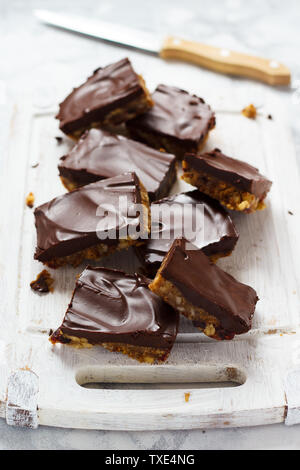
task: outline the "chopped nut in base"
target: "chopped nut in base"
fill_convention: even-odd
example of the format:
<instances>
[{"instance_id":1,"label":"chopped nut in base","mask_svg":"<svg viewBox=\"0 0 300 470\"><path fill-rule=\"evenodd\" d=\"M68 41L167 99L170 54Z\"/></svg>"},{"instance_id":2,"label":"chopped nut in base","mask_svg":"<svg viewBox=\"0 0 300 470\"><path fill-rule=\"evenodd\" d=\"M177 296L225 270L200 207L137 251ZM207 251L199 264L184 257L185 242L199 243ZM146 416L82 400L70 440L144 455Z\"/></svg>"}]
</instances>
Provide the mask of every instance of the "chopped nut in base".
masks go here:
<instances>
[{"instance_id":1,"label":"chopped nut in base","mask_svg":"<svg viewBox=\"0 0 300 470\"><path fill-rule=\"evenodd\" d=\"M182 296L181 292L169 281L165 279L161 274L157 274L156 278L149 286L152 291L161 297L166 302L176 309L182 314L192 321L200 322L204 324L204 327L197 327L207 336L217 339L216 329L220 324L217 318L209 314L204 310L192 304Z\"/></svg>"}]
</instances>

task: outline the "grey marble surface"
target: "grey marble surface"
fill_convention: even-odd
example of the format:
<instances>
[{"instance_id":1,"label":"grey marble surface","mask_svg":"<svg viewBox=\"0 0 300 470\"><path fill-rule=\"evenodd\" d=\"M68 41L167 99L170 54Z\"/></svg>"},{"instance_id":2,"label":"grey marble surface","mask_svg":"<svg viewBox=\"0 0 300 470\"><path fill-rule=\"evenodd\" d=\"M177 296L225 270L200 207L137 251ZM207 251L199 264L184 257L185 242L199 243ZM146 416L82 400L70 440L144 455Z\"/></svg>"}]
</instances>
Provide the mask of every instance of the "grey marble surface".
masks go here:
<instances>
[{"instance_id":1,"label":"grey marble surface","mask_svg":"<svg viewBox=\"0 0 300 470\"><path fill-rule=\"evenodd\" d=\"M67 68L71 71L81 67L84 72L82 77L102 63L99 42L59 31L39 24L32 15L33 8L46 8L99 18L160 33L168 32L222 46L271 57L283 62L291 68L293 76L292 88L277 91L284 99L289 109L290 119L298 153L300 149L300 72L299 56L300 34L299 28L300 10L299 0L216 0L209 2L202 0L154 0L149 1L125 0L98 1L92 0L0 0L0 116L1 122L0 139L1 157L5 156L8 115L10 111L10 104L18 95L31 91L37 92L42 85L51 97L61 70ZM266 427L219 430L203 430L163 432L120 432L69 430L41 427L37 430L14 429L8 426L0 419L0 449L262 449L300 449L300 426L288 428L283 425L275 425ZM199 77L210 74L214 86L226 86L232 79L199 69Z\"/></svg>"}]
</instances>

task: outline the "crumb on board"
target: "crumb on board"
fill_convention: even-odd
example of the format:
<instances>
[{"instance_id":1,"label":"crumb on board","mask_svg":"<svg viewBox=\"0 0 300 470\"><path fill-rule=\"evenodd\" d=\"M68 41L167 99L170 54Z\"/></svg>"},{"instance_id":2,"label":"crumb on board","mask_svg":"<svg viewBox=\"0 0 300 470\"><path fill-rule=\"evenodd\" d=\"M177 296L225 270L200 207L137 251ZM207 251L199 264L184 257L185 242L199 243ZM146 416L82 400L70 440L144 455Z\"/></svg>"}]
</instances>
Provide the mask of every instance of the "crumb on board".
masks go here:
<instances>
[{"instance_id":1,"label":"crumb on board","mask_svg":"<svg viewBox=\"0 0 300 470\"><path fill-rule=\"evenodd\" d=\"M53 292L53 288L54 280L51 276L49 272L46 270L44 270L38 274L36 279L30 283L30 285L31 289L35 291L40 293L44 293Z\"/></svg>"},{"instance_id":2,"label":"crumb on board","mask_svg":"<svg viewBox=\"0 0 300 470\"><path fill-rule=\"evenodd\" d=\"M270 114L266 117L270 120L273 120L273 116Z\"/></svg>"},{"instance_id":3,"label":"crumb on board","mask_svg":"<svg viewBox=\"0 0 300 470\"><path fill-rule=\"evenodd\" d=\"M293 212L289 210L288 213L290 215L294 215L294 213Z\"/></svg>"},{"instance_id":4,"label":"crumb on board","mask_svg":"<svg viewBox=\"0 0 300 470\"><path fill-rule=\"evenodd\" d=\"M31 192L30 191L26 198L26 205L30 208L32 208L34 205L35 197L33 193Z\"/></svg>"},{"instance_id":5,"label":"crumb on board","mask_svg":"<svg viewBox=\"0 0 300 470\"><path fill-rule=\"evenodd\" d=\"M57 142L58 146L59 145L63 142L63 138L60 136L55 136L55 138Z\"/></svg>"},{"instance_id":6,"label":"crumb on board","mask_svg":"<svg viewBox=\"0 0 300 470\"><path fill-rule=\"evenodd\" d=\"M191 394L189 392L185 392L187 393L184 393L185 398L185 402L189 402L190 396Z\"/></svg>"},{"instance_id":7,"label":"crumb on board","mask_svg":"<svg viewBox=\"0 0 300 470\"><path fill-rule=\"evenodd\" d=\"M39 165L39 163L37 162L33 164L32 163L31 168L37 168Z\"/></svg>"},{"instance_id":8,"label":"crumb on board","mask_svg":"<svg viewBox=\"0 0 300 470\"><path fill-rule=\"evenodd\" d=\"M257 111L256 107L252 104L250 104L242 110L242 114L249 119L255 119L257 115Z\"/></svg>"}]
</instances>

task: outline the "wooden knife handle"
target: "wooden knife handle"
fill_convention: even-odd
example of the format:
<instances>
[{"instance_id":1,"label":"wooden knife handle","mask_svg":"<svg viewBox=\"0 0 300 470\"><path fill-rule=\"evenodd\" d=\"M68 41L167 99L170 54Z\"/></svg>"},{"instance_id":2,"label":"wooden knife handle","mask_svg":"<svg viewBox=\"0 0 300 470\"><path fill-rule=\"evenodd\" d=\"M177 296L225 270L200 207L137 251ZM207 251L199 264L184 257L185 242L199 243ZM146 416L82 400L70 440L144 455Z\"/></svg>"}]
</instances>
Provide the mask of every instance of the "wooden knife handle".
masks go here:
<instances>
[{"instance_id":1,"label":"wooden knife handle","mask_svg":"<svg viewBox=\"0 0 300 470\"><path fill-rule=\"evenodd\" d=\"M289 69L285 66L274 60L270 60L252 56L233 51L182 39L174 37L168 37L164 42L163 46L160 52L160 56L165 59L172 58L191 62L220 73L238 75L262 81L270 85L289 85L291 80L291 75Z\"/></svg>"}]
</instances>

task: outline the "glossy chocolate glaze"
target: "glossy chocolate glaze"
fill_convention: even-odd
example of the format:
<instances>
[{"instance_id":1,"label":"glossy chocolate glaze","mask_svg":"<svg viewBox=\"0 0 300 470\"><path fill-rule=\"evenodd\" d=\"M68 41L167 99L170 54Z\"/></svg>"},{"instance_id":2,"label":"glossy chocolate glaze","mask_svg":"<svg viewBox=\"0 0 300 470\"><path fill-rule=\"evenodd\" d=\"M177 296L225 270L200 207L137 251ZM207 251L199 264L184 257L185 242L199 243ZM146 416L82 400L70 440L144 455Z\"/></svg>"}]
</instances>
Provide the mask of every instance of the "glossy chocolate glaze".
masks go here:
<instances>
[{"instance_id":1,"label":"glossy chocolate glaze","mask_svg":"<svg viewBox=\"0 0 300 470\"><path fill-rule=\"evenodd\" d=\"M119 196L126 196L128 205L141 202L141 197L138 177L132 172L90 184L72 192L60 196L36 208L34 213L37 233L37 246L34 258L40 261L48 261L55 257L67 256L99 243L112 244L117 244L119 240L100 240L96 233L100 233L98 225L106 210L105 205L110 205L109 214L112 214L112 228L118 231L124 227L137 224L137 216L127 216L128 206L124 207L123 211L119 212Z\"/></svg>"},{"instance_id":2,"label":"glossy chocolate glaze","mask_svg":"<svg viewBox=\"0 0 300 470\"><path fill-rule=\"evenodd\" d=\"M137 98L145 93L138 76L133 69L129 60L126 58L102 68L98 68L88 80L70 93L60 105L60 110L56 117L60 122L60 128L63 132L70 134L75 131L83 129L87 127L93 122L101 121L111 110L116 109Z\"/></svg>"},{"instance_id":3,"label":"glossy chocolate glaze","mask_svg":"<svg viewBox=\"0 0 300 470\"><path fill-rule=\"evenodd\" d=\"M86 338L90 344L98 344L104 342L118 342L136 345L167 349L171 348L176 338L178 326L178 313L148 289L148 280L138 275L129 275L119 271L105 268L87 267L76 282L76 286L62 324L52 336L53 341L60 338L60 330L66 335Z\"/></svg>"},{"instance_id":4,"label":"glossy chocolate glaze","mask_svg":"<svg viewBox=\"0 0 300 470\"><path fill-rule=\"evenodd\" d=\"M168 254L165 259L160 273L166 279L176 286L185 298L194 305L203 309L211 315L215 316L220 322L220 329L224 335L232 337L232 335L246 333L251 327L252 319L258 299L257 295L254 289L244 284L240 283L209 260L209 258L200 250L190 250L185 240L176 239L174 242Z\"/></svg>"},{"instance_id":5,"label":"glossy chocolate glaze","mask_svg":"<svg viewBox=\"0 0 300 470\"><path fill-rule=\"evenodd\" d=\"M218 148L210 152L198 155L190 154L185 155L184 159L190 167L195 169L197 171L206 173L215 177L221 180L229 183L239 189L246 192L252 193L260 199L264 199L272 184L267 178L260 174L258 169L242 161L224 155Z\"/></svg>"},{"instance_id":6,"label":"glossy chocolate glaze","mask_svg":"<svg viewBox=\"0 0 300 470\"><path fill-rule=\"evenodd\" d=\"M158 151L121 135L117 135L98 129L91 129L84 134L68 155L62 157L58 167L60 175L81 186L101 179L115 176L121 174L126 171L135 171L149 194L150 200L155 200L166 195L170 188L176 177L175 156L167 153Z\"/></svg>"},{"instance_id":7,"label":"glossy chocolate glaze","mask_svg":"<svg viewBox=\"0 0 300 470\"><path fill-rule=\"evenodd\" d=\"M195 226L196 214L196 207L200 204L204 206L204 226L199 227L199 231L204 229L204 234L203 238L190 240L208 256L231 252L234 248L239 236L237 231L227 211L215 200L197 190L189 192L177 194L163 199L152 204L152 226L157 226L157 232L159 232L159 239L149 239L146 244L136 248L139 258L143 261L148 272L153 276L159 268L164 258L182 226ZM164 205L172 206L174 213L166 225L162 224ZM185 225L182 225L182 209L185 204L192 205L193 209L184 215L189 219L184 219ZM157 215L155 209L158 205L161 209ZM170 237L166 238L164 237L170 232Z\"/></svg>"},{"instance_id":8,"label":"glossy chocolate glaze","mask_svg":"<svg viewBox=\"0 0 300 470\"><path fill-rule=\"evenodd\" d=\"M205 137L210 129L214 127L215 123L215 116L210 107L205 103L203 99L198 97L178 88L160 84L152 95L154 106L146 113L128 122L127 124L130 130L141 129L149 132L167 136L183 142L188 146L197 147L198 143Z\"/></svg>"}]
</instances>

